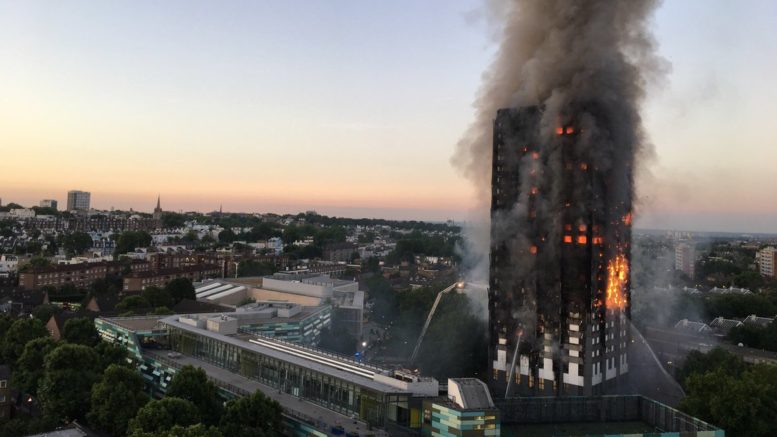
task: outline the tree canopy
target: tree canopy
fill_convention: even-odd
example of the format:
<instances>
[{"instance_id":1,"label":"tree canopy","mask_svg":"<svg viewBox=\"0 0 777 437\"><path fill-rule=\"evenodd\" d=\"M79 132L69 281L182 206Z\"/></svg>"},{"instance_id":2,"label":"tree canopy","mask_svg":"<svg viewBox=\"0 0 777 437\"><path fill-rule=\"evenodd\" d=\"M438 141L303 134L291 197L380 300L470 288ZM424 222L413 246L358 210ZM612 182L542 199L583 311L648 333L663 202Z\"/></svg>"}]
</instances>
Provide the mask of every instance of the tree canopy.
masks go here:
<instances>
[{"instance_id":1,"label":"tree canopy","mask_svg":"<svg viewBox=\"0 0 777 437\"><path fill-rule=\"evenodd\" d=\"M171 308L174 304L174 300L169 291L168 290L156 287L148 287L142 291L141 296L146 299L146 300L151 307L164 307Z\"/></svg>"},{"instance_id":2,"label":"tree canopy","mask_svg":"<svg viewBox=\"0 0 777 437\"><path fill-rule=\"evenodd\" d=\"M762 364L746 367L734 356L725 352L715 351L713 357L694 357L686 374L685 385L687 389L687 395L681 402L679 407L682 411L718 426L726 430L726 435L734 437L765 437L775 435L774 417L777 412L777 366Z\"/></svg>"},{"instance_id":3,"label":"tree canopy","mask_svg":"<svg viewBox=\"0 0 777 437\"><path fill-rule=\"evenodd\" d=\"M12 365L17 362L28 342L34 339L49 336L49 332L41 321L35 318L29 319L19 319L13 322L6 332L2 344L2 356L5 362Z\"/></svg>"},{"instance_id":4,"label":"tree canopy","mask_svg":"<svg viewBox=\"0 0 777 437\"><path fill-rule=\"evenodd\" d=\"M219 397L217 387L208 379L204 370L188 365L178 370L172 379L167 389L166 395L176 397L190 401L196 406L204 423L211 425L217 425L222 409L222 402Z\"/></svg>"},{"instance_id":5,"label":"tree canopy","mask_svg":"<svg viewBox=\"0 0 777 437\"><path fill-rule=\"evenodd\" d=\"M129 421L136 415L139 409L148 402L148 397L144 392L144 382L142 377L136 370L114 364L107 368L98 382L91 388L91 408L87 416L89 423L98 429L116 436L122 436L126 434Z\"/></svg>"},{"instance_id":6,"label":"tree canopy","mask_svg":"<svg viewBox=\"0 0 777 437\"><path fill-rule=\"evenodd\" d=\"M86 232L75 231L77 232L68 233L61 236L60 244L69 254L74 255L80 254L93 246L93 240Z\"/></svg>"},{"instance_id":7,"label":"tree canopy","mask_svg":"<svg viewBox=\"0 0 777 437\"><path fill-rule=\"evenodd\" d=\"M175 426L187 427L196 424L200 422L200 416L197 407L191 402L180 398L168 396L159 400L153 400L146 404L139 410L134 418L129 421L128 432L130 436L145 435L142 433L152 433L152 435L159 435L169 430Z\"/></svg>"},{"instance_id":8,"label":"tree canopy","mask_svg":"<svg viewBox=\"0 0 777 437\"><path fill-rule=\"evenodd\" d=\"M184 299L196 300L196 294L192 282L187 278L177 278L170 281L165 287L165 289L170 295L176 303Z\"/></svg>"},{"instance_id":9,"label":"tree canopy","mask_svg":"<svg viewBox=\"0 0 777 437\"><path fill-rule=\"evenodd\" d=\"M94 322L91 318L85 317L78 317L66 321L63 328L63 337L67 342L91 347L96 346L100 340L99 335L95 327Z\"/></svg>"},{"instance_id":10,"label":"tree canopy","mask_svg":"<svg viewBox=\"0 0 777 437\"><path fill-rule=\"evenodd\" d=\"M99 356L92 348L82 345L62 343L44 357L44 371L38 391L44 412L50 416L65 420L83 419L88 410L92 385L98 380L101 370Z\"/></svg>"},{"instance_id":11,"label":"tree canopy","mask_svg":"<svg viewBox=\"0 0 777 437\"><path fill-rule=\"evenodd\" d=\"M267 397L261 392L257 391L250 396L239 398L228 402L221 418L221 430L223 434L232 437L266 437L282 435L282 410L279 403Z\"/></svg>"},{"instance_id":12,"label":"tree canopy","mask_svg":"<svg viewBox=\"0 0 777 437\"><path fill-rule=\"evenodd\" d=\"M151 235L144 231L124 231L119 236L116 241L114 252L114 255L118 255L133 251L139 247L148 247L152 241Z\"/></svg>"},{"instance_id":13,"label":"tree canopy","mask_svg":"<svg viewBox=\"0 0 777 437\"><path fill-rule=\"evenodd\" d=\"M45 356L55 348L57 344L53 338L49 337L40 337L32 340L26 343L22 353L17 362L12 377L12 385L22 393L36 395L38 390L39 382L43 375Z\"/></svg>"}]
</instances>

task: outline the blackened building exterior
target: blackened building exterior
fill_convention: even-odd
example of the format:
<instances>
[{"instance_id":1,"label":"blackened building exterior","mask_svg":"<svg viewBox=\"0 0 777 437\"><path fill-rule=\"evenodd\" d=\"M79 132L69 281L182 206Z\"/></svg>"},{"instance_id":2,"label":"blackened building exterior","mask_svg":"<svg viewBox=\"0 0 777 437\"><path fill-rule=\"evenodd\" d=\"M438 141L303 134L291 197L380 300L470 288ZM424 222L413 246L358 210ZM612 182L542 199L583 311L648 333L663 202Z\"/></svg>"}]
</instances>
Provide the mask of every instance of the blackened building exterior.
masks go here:
<instances>
[{"instance_id":1,"label":"blackened building exterior","mask_svg":"<svg viewBox=\"0 0 777 437\"><path fill-rule=\"evenodd\" d=\"M607 393L628 370L626 348L629 341L629 299L630 187L613 189L612 185L620 181L620 171L591 161L597 154L589 145L591 135L584 137L574 120L544 127L542 109L535 107L498 110L494 125L492 174L491 237L489 292L489 345L490 385L496 396L557 395L587 395Z\"/></svg>"}]
</instances>

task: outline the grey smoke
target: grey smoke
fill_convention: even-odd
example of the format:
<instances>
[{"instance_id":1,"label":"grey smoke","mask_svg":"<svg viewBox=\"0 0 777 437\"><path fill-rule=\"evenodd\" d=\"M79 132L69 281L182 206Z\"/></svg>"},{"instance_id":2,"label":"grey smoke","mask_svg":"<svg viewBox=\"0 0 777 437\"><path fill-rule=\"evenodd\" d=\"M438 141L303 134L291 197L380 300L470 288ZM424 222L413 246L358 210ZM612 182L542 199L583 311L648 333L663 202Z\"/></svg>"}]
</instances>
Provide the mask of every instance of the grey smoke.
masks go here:
<instances>
[{"instance_id":1,"label":"grey smoke","mask_svg":"<svg viewBox=\"0 0 777 437\"><path fill-rule=\"evenodd\" d=\"M517 0L513 1L490 1L483 16L494 25L499 48L493 62L484 74L482 84L474 103L475 118L458 143L452 162L477 187L478 207L471 220L475 223L465 228L467 279L476 278L479 282L488 277L488 256L490 244L489 218L493 122L498 109L508 107L539 106L544 108L541 123L543 140L552 137L555 127L573 117L584 132L577 144L601 170L620 182L611 187L611 197L624 200L630 209L633 193L634 163L653 152L645 137L639 112L646 93L646 87L666 71L666 63L655 54L656 43L650 32L651 16L661 1L605 0ZM526 209L521 199L508 216L494 218L495 234L514 234L508 227L517 226L525 219ZM549 202L537 204L538 215L553 217L552 211L543 212L541 208L553 208L559 186L541 188ZM559 163L560 159L553 159L554 150L543 150L544 163ZM545 166L536 171L558 174L562 169ZM531 268L527 259L527 265L517 266L524 271Z\"/></svg>"}]
</instances>

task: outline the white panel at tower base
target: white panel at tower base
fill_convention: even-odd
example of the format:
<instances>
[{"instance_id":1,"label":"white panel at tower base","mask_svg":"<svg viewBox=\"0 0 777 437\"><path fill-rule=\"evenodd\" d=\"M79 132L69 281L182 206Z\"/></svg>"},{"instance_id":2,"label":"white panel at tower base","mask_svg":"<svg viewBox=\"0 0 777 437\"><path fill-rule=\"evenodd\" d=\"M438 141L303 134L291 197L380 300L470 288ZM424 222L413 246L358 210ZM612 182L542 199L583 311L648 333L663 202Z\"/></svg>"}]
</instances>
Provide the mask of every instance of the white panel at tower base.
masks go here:
<instances>
[{"instance_id":1,"label":"white panel at tower base","mask_svg":"<svg viewBox=\"0 0 777 437\"><path fill-rule=\"evenodd\" d=\"M584 386L584 377L579 375L579 364L571 362L569 364L569 373L563 373L563 381L564 383L581 387Z\"/></svg>"},{"instance_id":2,"label":"white panel at tower base","mask_svg":"<svg viewBox=\"0 0 777 437\"><path fill-rule=\"evenodd\" d=\"M549 358L543 358L543 365L539 372L539 377L546 380L555 381L555 376L553 370L553 360Z\"/></svg>"},{"instance_id":3,"label":"white panel at tower base","mask_svg":"<svg viewBox=\"0 0 777 437\"><path fill-rule=\"evenodd\" d=\"M497 350L497 359L493 363L493 368L497 370L503 371L507 371L506 355L506 350L499 349L501 350Z\"/></svg>"},{"instance_id":4,"label":"white panel at tower base","mask_svg":"<svg viewBox=\"0 0 777 437\"><path fill-rule=\"evenodd\" d=\"M530 372L529 363L529 357L526 355L520 355L520 371L521 375L529 376Z\"/></svg>"}]
</instances>

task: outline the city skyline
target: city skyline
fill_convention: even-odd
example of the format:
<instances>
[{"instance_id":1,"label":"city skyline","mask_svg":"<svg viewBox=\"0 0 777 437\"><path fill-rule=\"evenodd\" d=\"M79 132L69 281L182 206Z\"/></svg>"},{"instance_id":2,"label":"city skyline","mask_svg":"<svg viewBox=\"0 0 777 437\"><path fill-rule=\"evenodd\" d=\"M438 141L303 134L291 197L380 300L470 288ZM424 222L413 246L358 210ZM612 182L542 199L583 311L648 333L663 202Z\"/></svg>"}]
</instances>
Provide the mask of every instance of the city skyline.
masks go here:
<instances>
[{"instance_id":1,"label":"city skyline","mask_svg":"<svg viewBox=\"0 0 777 437\"><path fill-rule=\"evenodd\" d=\"M472 118L472 101L495 47L478 1L459 1L453 4L393 4L374 8L352 3L333 6L295 3L240 4L226 11L205 3L152 5L73 3L66 8L40 2L0 3L0 37L5 41L0 66L8 77L1 85L0 134L5 164L0 181L2 201L34 206L42 199L55 198L63 204L67 189L92 191L94 207L151 211L160 192L165 210L215 211L220 204L230 212L296 212L311 209L332 215L438 220L465 219L478 202L470 185L449 163L454 147ZM770 192L769 163L777 157L768 117L777 104L768 76L775 68L777 31L768 25L777 17L777 5L759 1L741 2L665 2L654 20L660 53L671 66L665 82L651 89L644 113L647 130L656 150L648 174L638 177L637 227L712 231L777 232L777 203Z\"/></svg>"}]
</instances>

